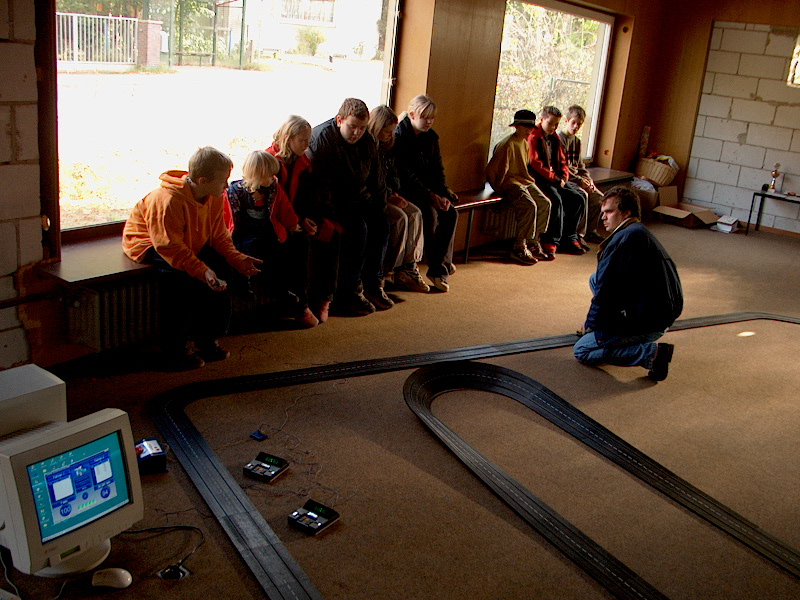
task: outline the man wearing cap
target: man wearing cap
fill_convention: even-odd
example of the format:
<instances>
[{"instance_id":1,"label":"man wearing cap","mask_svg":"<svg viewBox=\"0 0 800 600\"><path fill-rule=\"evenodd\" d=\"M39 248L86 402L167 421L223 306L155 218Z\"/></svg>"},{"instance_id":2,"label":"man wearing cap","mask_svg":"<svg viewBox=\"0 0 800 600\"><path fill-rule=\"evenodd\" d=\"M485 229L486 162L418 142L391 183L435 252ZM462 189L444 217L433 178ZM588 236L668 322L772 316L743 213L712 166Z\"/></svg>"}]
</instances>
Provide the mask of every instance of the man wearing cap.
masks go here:
<instances>
[{"instance_id":1,"label":"man wearing cap","mask_svg":"<svg viewBox=\"0 0 800 600\"><path fill-rule=\"evenodd\" d=\"M495 146L492 157L486 168L486 177L492 188L510 201L517 223L515 241L511 257L522 264L531 265L541 260L553 260L556 256L551 252L546 252L542 249L539 239L540 234L547 230L550 216L551 202L536 185L528 170L529 150L527 138L536 126L536 116L532 111L524 109L516 112L511 125L515 130Z\"/></svg>"}]
</instances>

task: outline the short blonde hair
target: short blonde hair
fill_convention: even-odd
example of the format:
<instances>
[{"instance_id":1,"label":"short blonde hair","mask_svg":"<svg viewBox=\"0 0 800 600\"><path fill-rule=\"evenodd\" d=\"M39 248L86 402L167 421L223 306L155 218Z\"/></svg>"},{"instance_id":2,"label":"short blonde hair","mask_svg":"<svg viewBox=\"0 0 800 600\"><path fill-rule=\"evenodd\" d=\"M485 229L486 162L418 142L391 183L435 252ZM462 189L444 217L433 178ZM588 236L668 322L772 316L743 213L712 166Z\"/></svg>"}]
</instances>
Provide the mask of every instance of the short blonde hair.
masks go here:
<instances>
[{"instance_id":1,"label":"short blonde hair","mask_svg":"<svg viewBox=\"0 0 800 600\"><path fill-rule=\"evenodd\" d=\"M368 126L368 130L373 137L377 140L380 133L386 126L392 124L396 125L398 122L398 117L390 107L386 105L379 105L372 110L370 114L370 121ZM394 139L393 136L385 147L392 148Z\"/></svg>"},{"instance_id":2,"label":"short blonde hair","mask_svg":"<svg viewBox=\"0 0 800 600\"><path fill-rule=\"evenodd\" d=\"M277 156L285 160L291 159L293 154L289 146L289 141L295 136L306 130L310 130L311 126L309 122L301 116L295 115L290 115L287 119L274 134L274 142L278 149Z\"/></svg>"},{"instance_id":3,"label":"short blonde hair","mask_svg":"<svg viewBox=\"0 0 800 600\"><path fill-rule=\"evenodd\" d=\"M190 158L188 164L189 177L195 181L202 177L209 179L213 179L219 171L230 171L233 167L233 161L228 155L210 146L206 146L198 149Z\"/></svg>"},{"instance_id":4,"label":"short blonde hair","mask_svg":"<svg viewBox=\"0 0 800 600\"><path fill-rule=\"evenodd\" d=\"M276 158L271 154L263 150L258 150L250 153L245 160L242 168L243 178L242 182L245 189L252 193L258 190L262 186L267 186L272 184L274 176L279 172L280 164Z\"/></svg>"},{"instance_id":5,"label":"short blonde hair","mask_svg":"<svg viewBox=\"0 0 800 600\"><path fill-rule=\"evenodd\" d=\"M412 99L409 104L407 111L407 113L415 113L417 116L425 118L433 117L436 114L437 106L430 97L424 94L420 94Z\"/></svg>"}]
</instances>

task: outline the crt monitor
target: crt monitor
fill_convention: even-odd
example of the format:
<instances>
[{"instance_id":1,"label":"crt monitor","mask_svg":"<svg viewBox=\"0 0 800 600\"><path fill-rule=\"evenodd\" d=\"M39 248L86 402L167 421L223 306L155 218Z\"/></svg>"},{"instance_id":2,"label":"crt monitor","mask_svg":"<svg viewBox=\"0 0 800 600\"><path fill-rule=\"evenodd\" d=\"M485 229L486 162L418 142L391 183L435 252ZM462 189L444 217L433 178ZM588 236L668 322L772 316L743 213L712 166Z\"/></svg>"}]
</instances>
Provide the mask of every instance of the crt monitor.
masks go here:
<instances>
[{"instance_id":1,"label":"crt monitor","mask_svg":"<svg viewBox=\"0 0 800 600\"><path fill-rule=\"evenodd\" d=\"M22 572L44 576L59 576L88 571L104 561L110 550L110 538L133 525L143 517L143 501L133 438L127 413L117 409L104 409L73 421L49 423L26 431L17 432L0 439L0 544L10 549L14 566Z\"/></svg>"}]
</instances>

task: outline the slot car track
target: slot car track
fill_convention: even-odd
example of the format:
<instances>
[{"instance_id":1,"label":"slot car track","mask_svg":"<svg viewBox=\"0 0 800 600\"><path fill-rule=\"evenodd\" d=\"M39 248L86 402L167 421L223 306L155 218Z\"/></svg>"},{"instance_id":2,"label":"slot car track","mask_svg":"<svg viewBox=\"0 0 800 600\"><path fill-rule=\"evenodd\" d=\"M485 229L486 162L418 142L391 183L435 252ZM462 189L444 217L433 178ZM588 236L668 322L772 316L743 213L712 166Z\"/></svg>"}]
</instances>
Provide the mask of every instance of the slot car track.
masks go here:
<instances>
[{"instance_id":1,"label":"slot car track","mask_svg":"<svg viewBox=\"0 0 800 600\"><path fill-rule=\"evenodd\" d=\"M534 380L505 368L467 361L572 346L579 337L573 334L466 348L199 382L181 386L154 398L150 413L172 451L267 595L272 600L322 599L323 597L185 413L185 406L204 398L411 369L420 369L407 379L403 392L408 405L432 433L537 532L617 598L667 598L450 430L430 412L430 404L436 396L453 390L476 389L504 395L521 403L677 503L711 523L794 576L800 578L800 556L798 552L663 467ZM760 312L745 312L681 320L673 324L672 331L754 320L769 320L800 324L799 318Z\"/></svg>"}]
</instances>

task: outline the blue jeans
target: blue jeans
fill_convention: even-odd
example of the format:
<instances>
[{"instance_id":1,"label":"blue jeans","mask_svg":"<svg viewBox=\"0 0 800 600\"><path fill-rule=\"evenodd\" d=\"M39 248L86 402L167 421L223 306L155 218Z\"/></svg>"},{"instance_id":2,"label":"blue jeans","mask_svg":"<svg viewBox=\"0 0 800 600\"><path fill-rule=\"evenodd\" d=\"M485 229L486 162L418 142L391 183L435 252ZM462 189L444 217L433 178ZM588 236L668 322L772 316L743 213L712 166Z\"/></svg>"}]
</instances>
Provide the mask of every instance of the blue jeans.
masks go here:
<instances>
[{"instance_id":1,"label":"blue jeans","mask_svg":"<svg viewBox=\"0 0 800 600\"><path fill-rule=\"evenodd\" d=\"M601 332L592 331L582 336L576 343L573 350L575 358L583 364L591 365L610 364L620 366L640 366L651 369L657 347L656 340L663 336L664 331L625 337L621 336L603 336ZM602 341L598 341L597 334L600 333Z\"/></svg>"}]
</instances>

